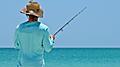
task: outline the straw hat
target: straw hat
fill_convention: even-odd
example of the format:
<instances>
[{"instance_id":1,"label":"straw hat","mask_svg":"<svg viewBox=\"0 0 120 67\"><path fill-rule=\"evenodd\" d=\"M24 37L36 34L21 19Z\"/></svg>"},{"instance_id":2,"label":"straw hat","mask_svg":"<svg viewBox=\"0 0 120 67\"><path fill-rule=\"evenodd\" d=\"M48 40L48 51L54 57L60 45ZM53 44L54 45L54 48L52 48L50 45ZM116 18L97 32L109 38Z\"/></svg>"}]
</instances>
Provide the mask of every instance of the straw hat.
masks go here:
<instances>
[{"instance_id":1,"label":"straw hat","mask_svg":"<svg viewBox=\"0 0 120 67\"><path fill-rule=\"evenodd\" d=\"M26 5L27 6L20 11L20 12L27 15L32 15L37 17L41 17L42 19L43 15L43 11L40 7L40 5L36 2L31 2L31 1Z\"/></svg>"}]
</instances>

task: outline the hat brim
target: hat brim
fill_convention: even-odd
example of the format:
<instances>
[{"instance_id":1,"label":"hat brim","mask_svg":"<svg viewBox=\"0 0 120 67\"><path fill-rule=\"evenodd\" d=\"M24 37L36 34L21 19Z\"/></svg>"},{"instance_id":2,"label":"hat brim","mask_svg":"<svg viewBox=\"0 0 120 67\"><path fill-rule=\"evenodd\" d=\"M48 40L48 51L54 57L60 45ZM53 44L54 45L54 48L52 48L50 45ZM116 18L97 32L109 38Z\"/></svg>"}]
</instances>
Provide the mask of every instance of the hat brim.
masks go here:
<instances>
[{"instance_id":1,"label":"hat brim","mask_svg":"<svg viewBox=\"0 0 120 67\"><path fill-rule=\"evenodd\" d=\"M41 8L40 11L36 13L33 11L31 11L27 12L27 8L24 8L20 10L20 14L21 13L28 15L32 15L37 17L41 17L42 19L43 15L43 10Z\"/></svg>"}]
</instances>

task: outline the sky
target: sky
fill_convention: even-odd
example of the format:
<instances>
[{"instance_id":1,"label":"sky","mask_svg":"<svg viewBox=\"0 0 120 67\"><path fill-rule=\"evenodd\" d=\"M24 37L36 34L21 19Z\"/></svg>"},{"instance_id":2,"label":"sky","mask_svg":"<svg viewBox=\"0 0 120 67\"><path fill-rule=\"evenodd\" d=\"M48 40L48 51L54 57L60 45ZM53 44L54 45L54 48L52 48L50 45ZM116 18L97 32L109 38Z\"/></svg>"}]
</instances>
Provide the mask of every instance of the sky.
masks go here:
<instances>
[{"instance_id":1,"label":"sky","mask_svg":"<svg viewBox=\"0 0 120 67\"><path fill-rule=\"evenodd\" d=\"M55 45L55 47L60 47L67 48L65 47L75 48L73 47L80 48L95 48L93 47L102 48L110 48L119 48L120 46L120 18L120 7L119 9L120 4L120 0L35 0L40 3L42 8L44 12L44 18L40 18L39 21L47 25L50 29L50 33L53 34L62 26L68 21L77 13L86 6L87 6L87 8L82 14L77 17L61 32L56 36ZM14 32L17 25L26 21L27 19L27 17L19 12L21 8L25 7L25 6L28 2L28 0L1 0L0 5L0 46L1 48L10 47L14 47Z\"/></svg>"}]
</instances>

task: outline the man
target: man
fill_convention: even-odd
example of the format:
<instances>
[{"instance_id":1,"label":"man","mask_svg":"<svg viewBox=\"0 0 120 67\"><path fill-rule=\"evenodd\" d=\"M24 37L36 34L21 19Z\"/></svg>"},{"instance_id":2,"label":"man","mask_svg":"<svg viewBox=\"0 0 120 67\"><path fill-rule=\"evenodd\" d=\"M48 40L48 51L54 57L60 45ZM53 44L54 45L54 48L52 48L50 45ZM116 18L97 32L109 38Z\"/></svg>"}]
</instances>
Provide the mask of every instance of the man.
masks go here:
<instances>
[{"instance_id":1,"label":"man","mask_svg":"<svg viewBox=\"0 0 120 67\"><path fill-rule=\"evenodd\" d=\"M19 48L18 62L17 67L44 67L44 61L43 57L44 51L49 52L50 52L53 47L53 43L54 43L55 36L49 34L48 27L42 23L40 22L38 22L38 18L40 17L41 19L43 16L43 11L40 7L40 5L36 2L29 2L28 6L27 4L26 7L21 10L21 13L26 14L28 17L28 21L20 24L20 25L17 26L15 34L15 46L18 50Z\"/></svg>"}]
</instances>

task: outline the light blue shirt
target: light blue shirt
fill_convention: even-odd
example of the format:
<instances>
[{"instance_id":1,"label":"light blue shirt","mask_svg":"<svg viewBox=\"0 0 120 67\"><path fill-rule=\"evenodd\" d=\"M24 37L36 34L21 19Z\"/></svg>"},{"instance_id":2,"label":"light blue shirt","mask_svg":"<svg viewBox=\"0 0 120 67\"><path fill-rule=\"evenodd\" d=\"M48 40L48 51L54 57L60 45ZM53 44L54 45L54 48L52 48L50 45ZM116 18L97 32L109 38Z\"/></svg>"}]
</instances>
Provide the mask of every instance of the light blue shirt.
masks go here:
<instances>
[{"instance_id":1,"label":"light blue shirt","mask_svg":"<svg viewBox=\"0 0 120 67\"><path fill-rule=\"evenodd\" d=\"M50 36L49 31L47 26L40 22L27 22L23 23L17 26L15 34L15 46L18 50L19 48L19 53L18 62L19 60L18 65L18 67L42 67L44 65L44 61L43 57L44 51L49 52L52 50L53 46L53 39L50 38Z\"/></svg>"}]
</instances>

